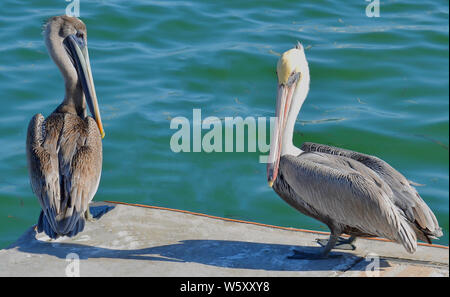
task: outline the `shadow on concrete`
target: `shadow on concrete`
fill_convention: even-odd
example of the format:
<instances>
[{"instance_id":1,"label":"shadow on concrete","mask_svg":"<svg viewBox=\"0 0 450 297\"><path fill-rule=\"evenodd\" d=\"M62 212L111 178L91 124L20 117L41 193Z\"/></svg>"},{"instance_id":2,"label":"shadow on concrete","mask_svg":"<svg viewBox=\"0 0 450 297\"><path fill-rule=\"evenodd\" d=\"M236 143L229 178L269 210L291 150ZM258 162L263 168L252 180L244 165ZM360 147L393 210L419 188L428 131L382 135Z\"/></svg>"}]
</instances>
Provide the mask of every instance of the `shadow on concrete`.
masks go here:
<instances>
[{"instance_id":1,"label":"shadow on concrete","mask_svg":"<svg viewBox=\"0 0 450 297\"><path fill-rule=\"evenodd\" d=\"M309 253L319 253L322 247L296 246L279 244L224 240L193 239L180 241L173 244L154 246L146 248L129 250L100 247L85 244L37 240L34 228L30 228L18 241L8 248L15 248L24 253L48 255L61 259L65 259L69 253L76 253L82 261L94 258L152 261L164 261L184 263L190 262L219 267L230 268L275 271L344 271L351 268L363 271L370 267L372 262L348 252L333 251L328 259L314 260L306 260L287 259L293 254L293 250ZM98 219L116 207L109 203L100 202L90 207L90 211L94 218ZM389 267L389 263L380 258L380 267ZM103 245L109 245L106 241Z\"/></svg>"},{"instance_id":2,"label":"shadow on concrete","mask_svg":"<svg viewBox=\"0 0 450 297\"><path fill-rule=\"evenodd\" d=\"M344 271L357 266L359 271L364 271L371 262L367 262L362 258L349 253L332 252L330 258L321 260L298 260L288 259L287 256L292 255L292 249L308 252L319 252L319 247L294 246L278 244L271 244L240 241L216 240L186 240L173 244L130 250L119 250L72 243L45 242L36 239L34 230L30 229L12 247L26 253L51 255L64 260L69 253L76 253L83 260L94 258L103 258L150 261L164 261L185 263L191 262L227 268L250 269L276 271ZM380 267L389 267L388 263L381 259Z\"/></svg>"},{"instance_id":3,"label":"shadow on concrete","mask_svg":"<svg viewBox=\"0 0 450 297\"><path fill-rule=\"evenodd\" d=\"M99 219L104 215L115 208L115 205L108 204L99 202L97 202L95 206L91 206L90 205L89 210L94 219Z\"/></svg>"}]
</instances>

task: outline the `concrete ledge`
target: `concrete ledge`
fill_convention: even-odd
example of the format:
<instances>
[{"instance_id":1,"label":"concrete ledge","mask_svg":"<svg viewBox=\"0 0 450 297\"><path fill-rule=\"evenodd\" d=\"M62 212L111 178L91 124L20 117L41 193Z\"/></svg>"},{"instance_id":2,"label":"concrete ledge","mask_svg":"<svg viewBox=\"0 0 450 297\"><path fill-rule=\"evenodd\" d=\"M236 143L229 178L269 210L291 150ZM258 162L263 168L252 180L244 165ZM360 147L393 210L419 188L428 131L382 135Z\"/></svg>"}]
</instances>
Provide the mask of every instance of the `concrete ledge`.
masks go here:
<instances>
[{"instance_id":1,"label":"concrete ledge","mask_svg":"<svg viewBox=\"0 0 450 297\"><path fill-rule=\"evenodd\" d=\"M375 271L381 276L449 276L448 248L444 247L420 245L416 254L409 254L399 245L389 242L377 240L358 239L356 243L357 247L356 251L334 251L327 260L287 260L293 249L314 251L319 248L315 240L327 236L320 233L308 232L215 218L178 211L100 202L92 205L91 210L98 220L86 225L85 231L73 238L64 237L52 241L45 235L37 234L32 227L7 249L0 250L0 276L64 276L68 263L65 256L75 252L80 258L80 276L291 276L366 276L366 270L370 270L376 263L372 258L365 258L370 253L380 255L379 268Z\"/></svg>"}]
</instances>

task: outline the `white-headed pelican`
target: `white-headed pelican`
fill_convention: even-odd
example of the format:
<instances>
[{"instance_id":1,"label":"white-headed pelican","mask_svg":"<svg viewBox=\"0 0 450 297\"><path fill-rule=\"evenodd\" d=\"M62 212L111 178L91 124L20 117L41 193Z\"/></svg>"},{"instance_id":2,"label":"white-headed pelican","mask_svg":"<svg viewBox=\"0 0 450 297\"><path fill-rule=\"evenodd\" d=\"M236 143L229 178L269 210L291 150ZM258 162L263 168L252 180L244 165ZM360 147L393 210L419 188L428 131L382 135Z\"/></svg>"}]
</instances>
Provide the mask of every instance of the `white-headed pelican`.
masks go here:
<instances>
[{"instance_id":1,"label":"white-headed pelican","mask_svg":"<svg viewBox=\"0 0 450 297\"><path fill-rule=\"evenodd\" d=\"M332 232L321 253L313 255L296 251L292 258L325 258L336 245L349 247L356 237L369 236L380 236L402 244L409 253L415 252L418 239L431 243L431 239L442 236L442 232L435 216L406 178L384 161L376 157L340 148L314 143L304 143L300 149L293 145L293 133L297 116L308 94L310 81L309 69L303 46L299 43L296 47L284 53L279 60L277 65L278 91L276 106L277 121L272 140L267 170L268 182L280 197L297 210L326 224ZM338 238L343 233L350 235L348 241Z\"/></svg>"}]
</instances>

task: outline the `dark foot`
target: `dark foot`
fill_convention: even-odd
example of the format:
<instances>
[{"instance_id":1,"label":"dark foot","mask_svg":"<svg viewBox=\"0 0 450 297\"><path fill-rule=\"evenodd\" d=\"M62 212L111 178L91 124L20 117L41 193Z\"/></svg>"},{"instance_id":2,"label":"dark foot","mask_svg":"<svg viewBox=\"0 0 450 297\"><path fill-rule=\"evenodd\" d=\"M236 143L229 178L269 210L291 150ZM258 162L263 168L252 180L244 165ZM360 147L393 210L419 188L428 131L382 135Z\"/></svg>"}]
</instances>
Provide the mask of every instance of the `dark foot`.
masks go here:
<instances>
[{"instance_id":1,"label":"dark foot","mask_svg":"<svg viewBox=\"0 0 450 297\"><path fill-rule=\"evenodd\" d=\"M289 259L311 260L323 260L329 258L334 258L341 257L341 255L335 255L325 254L322 252L316 253L293 250L293 255L286 257Z\"/></svg>"},{"instance_id":2,"label":"dark foot","mask_svg":"<svg viewBox=\"0 0 450 297\"><path fill-rule=\"evenodd\" d=\"M353 243L355 239L351 237L347 239L345 238L339 237L334 248L334 249L343 250L355 250L356 248L356 246L351 243ZM317 243L323 247L325 247L328 243L329 240L327 239L316 239Z\"/></svg>"}]
</instances>

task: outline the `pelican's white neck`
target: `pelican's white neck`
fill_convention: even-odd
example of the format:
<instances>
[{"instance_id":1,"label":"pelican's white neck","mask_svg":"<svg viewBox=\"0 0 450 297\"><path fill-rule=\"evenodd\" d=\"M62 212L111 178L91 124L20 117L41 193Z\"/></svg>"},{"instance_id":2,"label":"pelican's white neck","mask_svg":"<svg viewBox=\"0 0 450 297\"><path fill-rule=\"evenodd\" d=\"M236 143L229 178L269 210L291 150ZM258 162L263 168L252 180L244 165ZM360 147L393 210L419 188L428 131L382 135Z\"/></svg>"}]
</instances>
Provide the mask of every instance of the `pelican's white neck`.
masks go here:
<instances>
[{"instance_id":1,"label":"pelican's white neck","mask_svg":"<svg viewBox=\"0 0 450 297\"><path fill-rule=\"evenodd\" d=\"M293 101L291 105L283 135L282 136L282 143L281 156L286 155L290 155L297 156L303 152L300 148L296 147L293 143L293 137L294 129L297 117L304 102L308 94L309 90L310 78L308 64L303 65L301 73L301 78L296 88L295 92L293 96Z\"/></svg>"}]
</instances>

